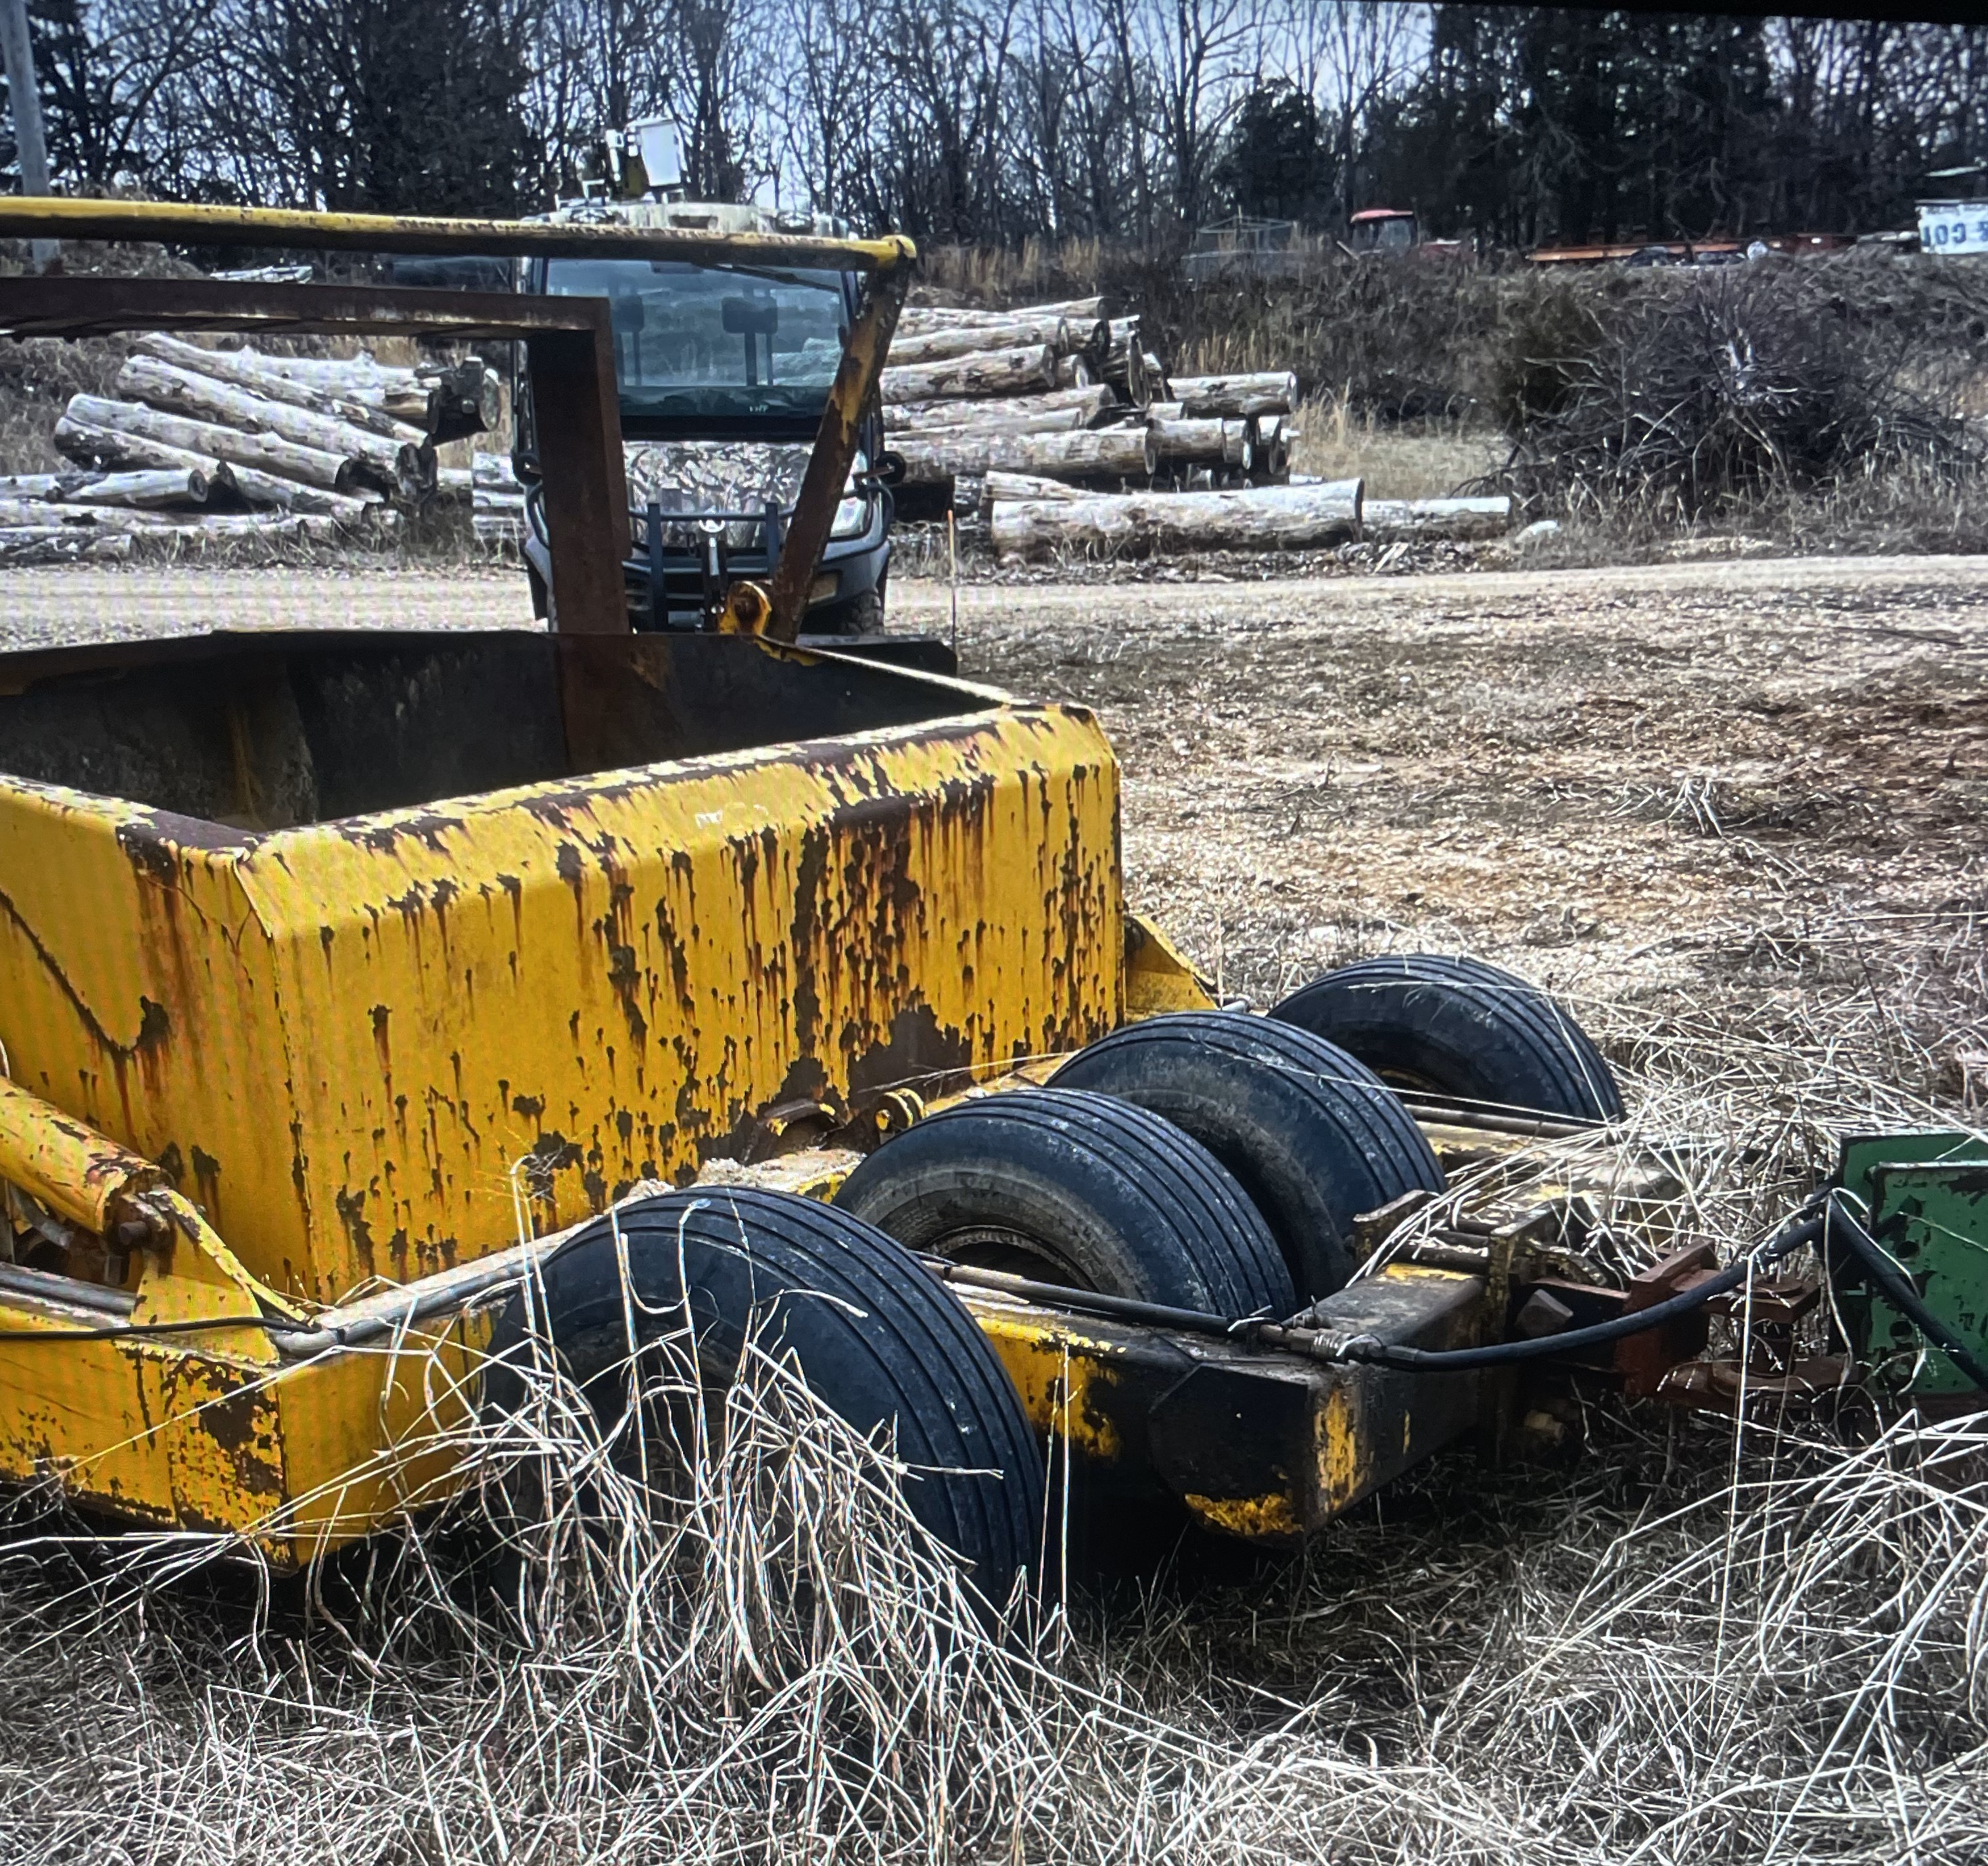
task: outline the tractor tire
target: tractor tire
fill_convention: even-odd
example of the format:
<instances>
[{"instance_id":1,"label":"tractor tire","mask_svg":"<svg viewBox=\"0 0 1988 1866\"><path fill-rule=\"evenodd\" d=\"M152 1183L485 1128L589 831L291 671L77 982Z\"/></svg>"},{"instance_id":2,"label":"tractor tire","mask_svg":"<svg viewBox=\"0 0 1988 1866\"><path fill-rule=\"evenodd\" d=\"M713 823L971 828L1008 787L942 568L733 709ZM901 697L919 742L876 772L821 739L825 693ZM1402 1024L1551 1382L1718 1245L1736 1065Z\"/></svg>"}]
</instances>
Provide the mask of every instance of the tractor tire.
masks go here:
<instances>
[{"instance_id":1,"label":"tractor tire","mask_svg":"<svg viewBox=\"0 0 1988 1866\"><path fill-rule=\"evenodd\" d=\"M1079 1053L1053 1077L1054 1086L1102 1094L1134 1104L1185 1131L1225 1165L1263 1217L1276 1241L1301 1301L1314 1301L1344 1286L1357 1266L1353 1219L1415 1188L1442 1191L1445 1178L1422 1132L1380 1078L1344 1051L1307 1032L1241 1012L1171 1013L1130 1024Z\"/></svg>"},{"instance_id":2,"label":"tractor tire","mask_svg":"<svg viewBox=\"0 0 1988 1866\"><path fill-rule=\"evenodd\" d=\"M1316 1033L1351 1053L1396 1088L1496 1110L1604 1123L1622 1118L1621 1091L1606 1062L1570 1014L1539 988L1512 974L1479 961L1416 955L1371 958L1325 975L1271 1009L1270 1017Z\"/></svg>"},{"instance_id":3,"label":"tractor tire","mask_svg":"<svg viewBox=\"0 0 1988 1866\"><path fill-rule=\"evenodd\" d=\"M544 1335L604 1420L617 1418L627 1405L628 1314L641 1340L654 1340L695 1318L699 1361L715 1384L725 1384L737 1367L748 1327L771 1352L791 1351L811 1391L860 1434L892 1423L897 1453L918 1472L905 1493L916 1519L968 1566L976 1587L998 1607L1020 1577L1034 1572L1045 1520L1043 1459L1014 1388L986 1338L955 1295L887 1236L851 1214L802 1197L746 1187L678 1190L622 1207L563 1244L543 1265ZM485 1408L505 1414L522 1405L532 1345L522 1293L512 1297L495 1325L484 1388ZM629 1269L624 1293L614 1227L618 1225Z\"/></svg>"},{"instance_id":4,"label":"tractor tire","mask_svg":"<svg viewBox=\"0 0 1988 1866\"><path fill-rule=\"evenodd\" d=\"M961 1104L926 1117L878 1149L843 1182L835 1202L915 1250L1066 1286L1235 1318L1263 1312L1282 1319L1297 1306L1276 1240L1229 1173L1199 1144L1155 1116L1108 1097L1053 1089L1013 1090Z\"/></svg>"}]
</instances>

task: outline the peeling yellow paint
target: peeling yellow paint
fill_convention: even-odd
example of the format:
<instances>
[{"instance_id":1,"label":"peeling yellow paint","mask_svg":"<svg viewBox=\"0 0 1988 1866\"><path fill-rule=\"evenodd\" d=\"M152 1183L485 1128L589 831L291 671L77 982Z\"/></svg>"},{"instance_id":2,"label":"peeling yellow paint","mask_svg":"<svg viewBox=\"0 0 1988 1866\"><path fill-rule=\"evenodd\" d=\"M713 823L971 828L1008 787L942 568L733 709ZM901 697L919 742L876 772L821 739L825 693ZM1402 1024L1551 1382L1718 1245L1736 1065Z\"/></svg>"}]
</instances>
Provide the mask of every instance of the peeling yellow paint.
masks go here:
<instances>
[{"instance_id":1,"label":"peeling yellow paint","mask_svg":"<svg viewBox=\"0 0 1988 1866\"><path fill-rule=\"evenodd\" d=\"M1316 1415L1316 1448L1321 1496L1328 1514L1335 1513L1354 1501L1364 1486L1368 1468L1368 1449L1360 1432L1351 1394L1346 1384L1335 1384Z\"/></svg>"},{"instance_id":2,"label":"peeling yellow paint","mask_svg":"<svg viewBox=\"0 0 1988 1866\"><path fill-rule=\"evenodd\" d=\"M1054 1436L1094 1459L1107 1461L1120 1456L1122 1448L1116 1426L1093 1402L1114 1381L1111 1360L1119 1351L1112 1344L1089 1337L1043 1313L984 1301L962 1291L982 1333L986 1335L1015 1386L1032 1426L1046 1437Z\"/></svg>"},{"instance_id":3,"label":"peeling yellow paint","mask_svg":"<svg viewBox=\"0 0 1988 1866\"><path fill-rule=\"evenodd\" d=\"M1216 1499L1190 1492L1183 1499L1192 1513L1212 1526L1229 1534L1250 1540L1273 1540L1297 1537L1303 1531L1289 1495L1280 1492L1252 1498Z\"/></svg>"}]
</instances>

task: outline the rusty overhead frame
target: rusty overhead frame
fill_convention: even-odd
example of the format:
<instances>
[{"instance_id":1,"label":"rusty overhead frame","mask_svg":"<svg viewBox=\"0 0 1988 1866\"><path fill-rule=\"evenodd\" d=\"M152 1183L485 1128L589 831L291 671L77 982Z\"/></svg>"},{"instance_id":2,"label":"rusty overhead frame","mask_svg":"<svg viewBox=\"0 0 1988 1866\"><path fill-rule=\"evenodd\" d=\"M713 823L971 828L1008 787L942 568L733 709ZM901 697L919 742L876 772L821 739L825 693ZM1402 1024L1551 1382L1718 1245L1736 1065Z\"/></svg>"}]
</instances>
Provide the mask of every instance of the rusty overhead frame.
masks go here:
<instances>
[{"instance_id":1,"label":"rusty overhead frame","mask_svg":"<svg viewBox=\"0 0 1988 1866\"><path fill-rule=\"evenodd\" d=\"M553 556L556 627L566 633L626 634L629 626L621 567L629 548L629 520L611 328L605 299L348 285L289 285L58 275L0 279L0 332L15 336L79 337L140 330L523 340L532 380ZM827 265L866 272L869 284L829 394L778 565L766 588L742 582L725 593L719 627L793 642L856 451L861 417L875 397L916 254L906 238L844 242L774 235L704 235L617 225L587 225L13 198L0 201L0 237L509 258L627 255L718 264Z\"/></svg>"}]
</instances>

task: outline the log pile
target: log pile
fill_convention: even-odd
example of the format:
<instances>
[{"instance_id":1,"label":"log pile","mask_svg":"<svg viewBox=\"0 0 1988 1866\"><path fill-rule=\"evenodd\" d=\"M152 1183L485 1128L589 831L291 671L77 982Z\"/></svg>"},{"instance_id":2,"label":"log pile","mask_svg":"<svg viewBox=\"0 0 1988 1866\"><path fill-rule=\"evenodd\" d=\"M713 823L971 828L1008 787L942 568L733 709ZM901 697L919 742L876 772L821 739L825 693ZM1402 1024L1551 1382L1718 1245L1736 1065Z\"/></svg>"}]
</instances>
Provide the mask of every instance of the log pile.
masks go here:
<instances>
[{"instance_id":1,"label":"log pile","mask_svg":"<svg viewBox=\"0 0 1988 1866\"><path fill-rule=\"evenodd\" d=\"M479 360L401 369L363 357L341 360L272 356L248 348L218 350L159 333L138 337L108 397L72 397L53 433L56 448L76 464L76 471L0 478L0 563L128 556L134 543L174 548L251 537L274 543L383 539L438 490L437 445L494 426L501 416L501 384Z\"/></svg>"},{"instance_id":2,"label":"log pile","mask_svg":"<svg viewBox=\"0 0 1988 1866\"><path fill-rule=\"evenodd\" d=\"M881 384L888 448L904 462L903 506L980 509L989 518L1000 487L1020 475L1096 493L1246 488L1279 482L1288 472L1297 384L1288 374L1196 381L1191 401L1168 377L1138 316L1107 317L1100 297L994 311L912 306L904 311Z\"/></svg>"},{"instance_id":3,"label":"log pile","mask_svg":"<svg viewBox=\"0 0 1988 1866\"><path fill-rule=\"evenodd\" d=\"M1300 388L1294 374L1280 370L1171 377L1136 315L1111 317L1094 297L999 312L912 306L904 312L882 384L887 448L904 463L898 509L906 516L978 511L999 557L1014 559L1068 551L1134 555L1155 550L1299 550L1330 547L1371 536L1387 545L1495 536L1510 524L1509 502L1479 499L1367 502L1359 479L1323 483L1292 477Z\"/></svg>"}]
</instances>

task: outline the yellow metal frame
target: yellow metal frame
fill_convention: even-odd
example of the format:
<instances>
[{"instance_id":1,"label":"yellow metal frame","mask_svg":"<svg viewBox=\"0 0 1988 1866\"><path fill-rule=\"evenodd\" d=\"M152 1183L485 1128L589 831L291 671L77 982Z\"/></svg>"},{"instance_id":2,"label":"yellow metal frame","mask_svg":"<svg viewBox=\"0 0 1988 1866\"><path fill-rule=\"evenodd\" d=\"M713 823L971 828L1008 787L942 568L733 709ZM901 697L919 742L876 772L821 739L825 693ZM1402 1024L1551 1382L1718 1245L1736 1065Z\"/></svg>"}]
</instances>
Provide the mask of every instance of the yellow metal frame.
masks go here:
<instances>
[{"instance_id":1,"label":"yellow metal frame","mask_svg":"<svg viewBox=\"0 0 1988 1866\"><path fill-rule=\"evenodd\" d=\"M1209 1006L1208 982L1121 900L1117 764L1097 722L1080 708L1026 706L955 681L945 716L823 741L599 770L587 775L326 821L235 829L49 784L0 779L0 996L13 1080L0 1079L0 1174L16 1215L93 1239L103 1271L91 1282L0 1266L0 1476L52 1481L141 1525L242 1534L279 1565L296 1565L445 1493L475 1404L489 1309L539 1256L643 1181L688 1180L741 1133L781 1144L820 1114L874 1135L952 1096L1033 1079L1129 1017ZM3 201L0 235L487 254L637 253L851 267L877 276L838 374L800 505L827 524L901 301L910 243L91 202ZM1188 1487L1187 1506L1230 1533L1280 1540L1308 1532L1406 1459L1412 1408L1368 1417L1361 1377L1215 1345L1161 1347L1165 1388L1182 1355L1271 1395L1295 1433L1246 1495ZM1097 1469L1133 1458L1111 1407L1152 1374L1151 1336L968 1290L962 1293L1042 1433ZM735 590L727 625L745 634L791 634L818 543L799 526L770 591ZM255 820L272 759L270 715L252 683L225 703L244 818ZM563 680L665 682L642 644L574 644ZM1474 1315L1473 1279L1405 1266L1389 1277L1438 1283L1450 1313ZM832 1159L796 1155L785 1172L793 1188L823 1195L837 1182ZM566 692L569 749L595 729ZM735 643L722 652L791 657L773 644Z\"/></svg>"},{"instance_id":2,"label":"yellow metal frame","mask_svg":"<svg viewBox=\"0 0 1988 1866\"><path fill-rule=\"evenodd\" d=\"M915 258L915 245L905 236L839 240L799 235L711 234L602 222L514 221L465 218L407 216L188 204L0 196L0 237L165 243L489 257L675 256L699 262L783 264L877 272L904 266Z\"/></svg>"}]
</instances>

